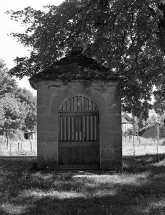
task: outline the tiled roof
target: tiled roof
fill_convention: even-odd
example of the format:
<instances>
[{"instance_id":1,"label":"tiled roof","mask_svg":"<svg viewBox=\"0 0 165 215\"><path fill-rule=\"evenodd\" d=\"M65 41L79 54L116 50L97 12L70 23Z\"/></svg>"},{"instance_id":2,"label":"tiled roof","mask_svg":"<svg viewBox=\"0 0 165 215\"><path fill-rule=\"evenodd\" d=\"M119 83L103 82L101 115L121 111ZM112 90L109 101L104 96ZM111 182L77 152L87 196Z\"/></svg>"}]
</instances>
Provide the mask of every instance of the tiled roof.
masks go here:
<instances>
[{"instance_id":1,"label":"tiled roof","mask_svg":"<svg viewBox=\"0 0 165 215\"><path fill-rule=\"evenodd\" d=\"M94 59L90 58L85 55L82 54L82 52L74 51L69 54L65 57L61 58L59 61L57 61L44 70L32 76L30 80L40 79L39 80L88 80L117 80L121 78L116 74L106 67L100 64Z\"/></svg>"}]
</instances>

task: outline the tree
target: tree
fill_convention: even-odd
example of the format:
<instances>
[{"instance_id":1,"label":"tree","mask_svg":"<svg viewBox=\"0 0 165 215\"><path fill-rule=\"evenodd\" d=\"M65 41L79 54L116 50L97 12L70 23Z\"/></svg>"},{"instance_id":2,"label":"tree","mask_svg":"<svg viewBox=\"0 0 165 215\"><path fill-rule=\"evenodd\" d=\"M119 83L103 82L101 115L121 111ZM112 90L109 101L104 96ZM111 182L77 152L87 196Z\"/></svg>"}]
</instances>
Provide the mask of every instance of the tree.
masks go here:
<instances>
[{"instance_id":1,"label":"tree","mask_svg":"<svg viewBox=\"0 0 165 215\"><path fill-rule=\"evenodd\" d=\"M3 111L3 116L4 116L1 120L0 127L1 131L6 134L7 140L7 148L8 146L8 139L11 132L17 129L20 129L23 123L24 118L23 115L23 108L22 106L12 94L7 94L1 98L0 101L0 106L2 107Z\"/></svg>"},{"instance_id":2,"label":"tree","mask_svg":"<svg viewBox=\"0 0 165 215\"><path fill-rule=\"evenodd\" d=\"M123 77L122 96L122 101L124 105L124 110L130 112L135 116L139 117L141 114L145 120L148 116L148 109L152 107L149 103L152 94L153 84L162 89L164 89L165 84L164 71L165 60L164 56L165 48L165 33L165 4L163 0L72 0L67 0L58 7L52 5L46 7L47 11L34 10L33 8L28 7L21 11L10 11L11 18L21 22L28 27L24 34L12 33L12 36L20 42L26 47L32 49L30 57L15 58L16 67L11 70L11 74L21 78L24 76L31 76L37 73L70 51L74 43L70 39L73 35L77 34L82 36L82 42L84 49L84 53L93 57L106 66Z\"/></svg>"},{"instance_id":3,"label":"tree","mask_svg":"<svg viewBox=\"0 0 165 215\"><path fill-rule=\"evenodd\" d=\"M4 96L7 93L13 93L16 89L17 85L15 80L11 78L8 72L8 68L7 70L5 63L1 58L0 60L0 98Z\"/></svg>"},{"instance_id":4,"label":"tree","mask_svg":"<svg viewBox=\"0 0 165 215\"><path fill-rule=\"evenodd\" d=\"M159 90L154 93L154 97L155 99L154 104L153 106L155 111L158 115L163 117L164 119L165 107L165 99L164 95L165 95L163 91L161 89Z\"/></svg>"},{"instance_id":5,"label":"tree","mask_svg":"<svg viewBox=\"0 0 165 215\"><path fill-rule=\"evenodd\" d=\"M19 102L23 105L24 109L24 124L23 129L36 130L37 114L37 110L36 97L34 97L32 93L26 89L24 89L18 88L16 91L15 96Z\"/></svg>"},{"instance_id":6,"label":"tree","mask_svg":"<svg viewBox=\"0 0 165 215\"><path fill-rule=\"evenodd\" d=\"M21 122L23 118L22 110L21 105L11 94L6 94L0 101L1 104L3 108L4 112L4 116L5 116L3 125L4 129L16 129L20 127Z\"/></svg>"},{"instance_id":7,"label":"tree","mask_svg":"<svg viewBox=\"0 0 165 215\"><path fill-rule=\"evenodd\" d=\"M36 124L36 99L32 94L32 93L25 89L18 88L16 81L9 76L8 71L3 60L0 60L0 127L1 133L7 133L7 138L11 131L14 131L18 129L20 130L24 130L26 128L32 130L35 128Z\"/></svg>"}]
</instances>

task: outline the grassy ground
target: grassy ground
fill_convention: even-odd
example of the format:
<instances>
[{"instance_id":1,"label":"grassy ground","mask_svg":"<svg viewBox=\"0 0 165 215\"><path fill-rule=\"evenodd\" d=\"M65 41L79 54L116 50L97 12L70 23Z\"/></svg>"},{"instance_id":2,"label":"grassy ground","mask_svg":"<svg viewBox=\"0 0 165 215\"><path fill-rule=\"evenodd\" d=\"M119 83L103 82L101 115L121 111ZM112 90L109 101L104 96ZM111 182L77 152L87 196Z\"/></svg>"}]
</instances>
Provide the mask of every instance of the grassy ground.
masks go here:
<instances>
[{"instance_id":1,"label":"grassy ground","mask_svg":"<svg viewBox=\"0 0 165 215\"><path fill-rule=\"evenodd\" d=\"M0 215L12 214L33 215L95 215L144 215L152 215L165 214L165 155L160 155L159 157L152 155L143 156L123 159L123 172L119 173L98 171L87 171L57 172L39 171L31 172L30 168L32 164L32 160L15 160L11 158L6 159L2 158L0 160Z\"/></svg>"}]
</instances>

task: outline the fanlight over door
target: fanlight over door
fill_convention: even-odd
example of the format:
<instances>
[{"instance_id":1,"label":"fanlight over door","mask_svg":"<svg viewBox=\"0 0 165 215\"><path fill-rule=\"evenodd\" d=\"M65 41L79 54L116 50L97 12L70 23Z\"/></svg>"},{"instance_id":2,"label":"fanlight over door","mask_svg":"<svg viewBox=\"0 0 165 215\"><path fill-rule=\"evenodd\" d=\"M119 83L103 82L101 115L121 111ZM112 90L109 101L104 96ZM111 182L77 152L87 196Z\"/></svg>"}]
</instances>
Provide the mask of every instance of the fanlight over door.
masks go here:
<instances>
[{"instance_id":1,"label":"fanlight over door","mask_svg":"<svg viewBox=\"0 0 165 215\"><path fill-rule=\"evenodd\" d=\"M97 167L99 162L99 158L98 125L99 113L96 104L90 99L83 95L77 95L64 101L61 106L59 110L59 148L58 146L59 152L59 165L63 165L70 168L77 166L77 167L82 166L89 166L91 165Z\"/></svg>"}]
</instances>

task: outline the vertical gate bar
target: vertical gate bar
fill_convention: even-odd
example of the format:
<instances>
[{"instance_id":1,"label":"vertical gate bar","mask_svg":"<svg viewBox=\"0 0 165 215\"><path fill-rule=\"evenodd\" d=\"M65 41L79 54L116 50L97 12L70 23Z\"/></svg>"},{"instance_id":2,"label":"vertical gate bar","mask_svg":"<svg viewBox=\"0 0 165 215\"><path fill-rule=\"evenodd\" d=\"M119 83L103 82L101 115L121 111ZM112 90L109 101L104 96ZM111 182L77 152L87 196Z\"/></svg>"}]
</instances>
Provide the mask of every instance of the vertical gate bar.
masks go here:
<instances>
[{"instance_id":1,"label":"vertical gate bar","mask_svg":"<svg viewBox=\"0 0 165 215\"><path fill-rule=\"evenodd\" d=\"M62 140L64 143L64 116L62 116Z\"/></svg>"},{"instance_id":2,"label":"vertical gate bar","mask_svg":"<svg viewBox=\"0 0 165 215\"><path fill-rule=\"evenodd\" d=\"M74 114L74 141L76 141L76 116Z\"/></svg>"},{"instance_id":3,"label":"vertical gate bar","mask_svg":"<svg viewBox=\"0 0 165 215\"><path fill-rule=\"evenodd\" d=\"M96 141L100 140L99 139L99 117L97 113L96 118Z\"/></svg>"},{"instance_id":4,"label":"vertical gate bar","mask_svg":"<svg viewBox=\"0 0 165 215\"><path fill-rule=\"evenodd\" d=\"M72 141L74 141L74 115L72 115Z\"/></svg>"},{"instance_id":5,"label":"vertical gate bar","mask_svg":"<svg viewBox=\"0 0 165 215\"><path fill-rule=\"evenodd\" d=\"M76 109L77 107L76 111L79 111L78 98L78 96L76 96Z\"/></svg>"},{"instance_id":6,"label":"vertical gate bar","mask_svg":"<svg viewBox=\"0 0 165 215\"><path fill-rule=\"evenodd\" d=\"M79 142L81 142L81 130L82 132L81 125L81 114L79 117Z\"/></svg>"},{"instance_id":7,"label":"vertical gate bar","mask_svg":"<svg viewBox=\"0 0 165 215\"><path fill-rule=\"evenodd\" d=\"M70 140L72 143L72 116L70 116Z\"/></svg>"},{"instance_id":8,"label":"vertical gate bar","mask_svg":"<svg viewBox=\"0 0 165 215\"><path fill-rule=\"evenodd\" d=\"M69 139L71 143L71 115L69 118Z\"/></svg>"},{"instance_id":9,"label":"vertical gate bar","mask_svg":"<svg viewBox=\"0 0 165 215\"><path fill-rule=\"evenodd\" d=\"M68 122L67 126L68 130L68 142L70 142L70 116L68 116Z\"/></svg>"},{"instance_id":10,"label":"vertical gate bar","mask_svg":"<svg viewBox=\"0 0 165 215\"><path fill-rule=\"evenodd\" d=\"M86 141L88 141L88 116L85 116L85 122L86 120L85 125L85 129L86 137Z\"/></svg>"},{"instance_id":11,"label":"vertical gate bar","mask_svg":"<svg viewBox=\"0 0 165 215\"><path fill-rule=\"evenodd\" d=\"M87 141L87 116L85 116L85 138L86 136L85 140Z\"/></svg>"},{"instance_id":12,"label":"vertical gate bar","mask_svg":"<svg viewBox=\"0 0 165 215\"><path fill-rule=\"evenodd\" d=\"M64 119L64 143L66 140L66 118L65 115L63 121Z\"/></svg>"},{"instance_id":13,"label":"vertical gate bar","mask_svg":"<svg viewBox=\"0 0 165 215\"><path fill-rule=\"evenodd\" d=\"M62 119L63 117L61 115L60 119L61 125L60 132L61 130L61 141L63 141L62 136L62 130L63 124Z\"/></svg>"},{"instance_id":14,"label":"vertical gate bar","mask_svg":"<svg viewBox=\"0 0 165 215\"><path fill-rule=\"evenodd\" d=\"M82 141L84 141L85 137L85 132L84 125L85 119L84 121L84 116L82 116Z\"/></svg>"},{"instance_id":15,"label":"vertical gate bar","mask_svg":"<svg viewBox=\"0 0 165 215\"><path fill-rule=\"evenodd\" d=\"M83 115L79 118L81 118L81 132L80 130L81 134L81 143L83 140Z\"/></svg>"},{"instance_id":16,"label":"vertical gate bar","mask_svg":"<svg viewBox=\"0 0 165 215\"><path fill-rule=\"evenodd\" d=\"M60 115L60 126L61 124L60 131L60 139L62 142L62 117Z\"/></svg>"},{"instance_id":17,"label":"vertical gate bar","mask_svg":"<svg viewBox=\"0 0 165 215\"><path fill-rule=\"evenodd\" d=\"M66 116L66 142L68 142L68 116Z\"/></svg>"},{"instance_id":18,"label":"vertical gate bar","mask_svg":"<svg viewBox=\"0 0 165 215\"><path fill-rule=\"evenodd\" d=\"M72 141L75 141L75 134L74 136L75 131L75 127L74 123L75 119L74 118L74 114L72 117Z\"/></svg>"},{"instance_id":19,"label":"vertical gate bar","mask_svg":"<svg viewBox=\"0 0 165 215\"><path fill-rule=\"evenodd\" d=\"M59 113L59 117L58 120L59 118L58 125L58 129L59 133L58 138L59 142L61 142L61 115Z\"/></svg>"},{"instance_id":20,"label":"vertical gate bar","mask_svg":"<svg viewBox=\"0 0 165 215\"><path fill-rule=\"evenodd\" d=\"M97 125L98 121L97 123L98 119L97 121L97 114L95 117L95 141L97 141Z\"/></svg>"},{"instance_id":21,"label":"vertical gate bar","mask_svg":"<svg viewBox=\"0 0 165 215\"><path fill-rule=\"evenodd\" d=\"M91 141L93 141L93 115L90 116L91 120ZM92 106L91 105L91 107L92 107Z\"/></svg>"},{"instance_id":22,"label":"vertical gate bar","mask_svg":"<svg viewBox=\"0 0 165 215\"><path fill-rule=\"evenodd\" d=\"M89 141L91 141L91 116L89 114Z\"/></svg>"},{"instance_id":23,"label":"vertical gate bar","mask_svg":"<svg viewBox=\"0 0 165 215\"><path fill-rule=\"evenodd\" d=\"M95 115L92 116L93 120L93 141L95 141Z\"/></svg>"},{"instance_id":24,"label":"vertical gate bar","mask_svg":"<svg viewBox=\"0 0 165 215\"><path fill-rule=\"evenodd\" d=\"M66 117L65 115L64 121L65 129L64 127L65 131L65 143L66 141L66 126L67 128L66 123Z\"/></svg>"},{"instance_id":25,"label":"vertical gate bar","mask_svg":"<svg viewBox=\"0 0 165 215\"><path fill-rule=\"evenodd\" d=\"M79 122L80 118L81 117L77 116L77 139L78 143L80 140L79 139L80 135L79 134L80 130L80 126Z\"/></svg>"}]
</instances>

